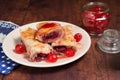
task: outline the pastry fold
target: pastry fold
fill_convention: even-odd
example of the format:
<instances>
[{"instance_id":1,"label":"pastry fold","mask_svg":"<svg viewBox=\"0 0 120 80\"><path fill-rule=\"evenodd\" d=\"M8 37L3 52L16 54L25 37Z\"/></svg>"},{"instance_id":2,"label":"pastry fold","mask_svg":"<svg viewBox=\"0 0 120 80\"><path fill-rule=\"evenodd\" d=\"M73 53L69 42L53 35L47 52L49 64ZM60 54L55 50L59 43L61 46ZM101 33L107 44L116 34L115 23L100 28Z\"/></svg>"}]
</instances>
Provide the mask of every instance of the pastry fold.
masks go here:
<instances>
[{"instance_id":1,"label":"pastry fold","mask_svg":"<svg viewBox=\"0 0 120 80\"><path fill-rule=\"evenodd\" d=\"M73 32L72 34L73 30L72 32L72 27L68 25L67 25L63 27L64 29L64 33L65 31L63 38L60 39L52 43L52 46L55 51L59 53L65 53L65 51L69 48L71 48L75 50L76 52L77 44L73 36Z\"/></svg>"},{"instance_id":2,"label":"pastry fold","mask_svg":"<svg viewBox=\"0 0 120 80\"><path fill-rule=\"evenodd\" d=\"M34 39L34 36L36 32L37 31L31 28L28 28L27 30L19 32L21 33L22 40L25 46L27 51L26 54L26 58L27 58L31 61L40 61L44 59L45 59L45 56L46 58L48 54L52 52L52 47L48 44L42 43Z\"/></svg>"},{"instance_id":3,"label":"pastry fold","mask_svg":"<svg viewBox=\"0 0 120 80\"><path fill-rule=\"evenodd\" d=\"M47 43L51 43L61 38L62 38L63 34L64 36L63 28L60 24L56 23L41 23L37 25L38 27L37 26L38 29L35 35L35 39L36 39L42 42Z\"/></svg>"}]
</instances>

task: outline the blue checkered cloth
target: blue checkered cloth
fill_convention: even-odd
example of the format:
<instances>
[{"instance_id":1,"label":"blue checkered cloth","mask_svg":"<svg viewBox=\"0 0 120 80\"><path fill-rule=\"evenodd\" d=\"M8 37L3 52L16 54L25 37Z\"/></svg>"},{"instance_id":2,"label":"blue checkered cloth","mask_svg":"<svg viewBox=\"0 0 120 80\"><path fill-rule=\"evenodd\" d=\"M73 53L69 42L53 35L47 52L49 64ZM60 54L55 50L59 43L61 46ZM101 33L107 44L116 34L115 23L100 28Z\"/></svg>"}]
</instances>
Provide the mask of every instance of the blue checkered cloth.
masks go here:
<instances>
[{"instance_id":1,"label":"blue checkered cloth","mask_svg":"<svg viewBox=\"0 0 120 80\"><path fill-rule=\"evenodd\" d=\"M15 68L19 65L18 63L14 62L9 58L5 55L2 49L2 44L3 40L7 34L16 28L20 27L19 26L11 22L7 21L0 21L0 73L6 75L8 74Z\"/></svg>"}]
</instances>

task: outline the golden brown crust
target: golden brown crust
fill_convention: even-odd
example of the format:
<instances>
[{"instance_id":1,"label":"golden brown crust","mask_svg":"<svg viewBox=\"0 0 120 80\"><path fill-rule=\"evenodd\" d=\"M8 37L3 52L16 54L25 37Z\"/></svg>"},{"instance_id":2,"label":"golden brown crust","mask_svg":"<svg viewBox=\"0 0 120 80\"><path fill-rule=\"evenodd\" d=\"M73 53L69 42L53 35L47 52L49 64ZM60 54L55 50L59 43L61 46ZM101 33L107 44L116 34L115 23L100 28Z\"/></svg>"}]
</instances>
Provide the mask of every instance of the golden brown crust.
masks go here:
<instances>
[{"instance_id":1,"label":"golden brown crust","mask_svg":"<svg viewBox=\"0 0 120 80\"><path fill-rule=\"evenodd\" d=\"M31 28L26 29L28 30L22 31L21 30L21 34L22 38L33 39L34 39L34 36L36 32L37 31Z\"/></svg>"},{"instance_id":2,"label":"golden brown crust","mask_svg":"<svg viewBox=\"0 0 120 80\"><path fill-rule=\"evenodd\" d=\"M39 26L37 31L35 35L35 39L40 40L38 41L44 42L42 39L43 36L48 35L50 34L48 33L51 33L55 31L57 31L61 32L61 35L58 37L57 38L48 40L48 42L52 42L56 40L57 39L61 38L63 36L64 32L63 31L63 27L59 24L57 24L51 27L41 27L43 26L48 23L41 23L37 25Z\"/></svg>"},{"instance_id":3,"label":"golden brown crust","mask_svg":"<svg viewBox=\"0 0 120 80\"><path fill-rule=\"evenodd\" d=\"M65 32L63 37L60 39L52 43L52 46L64 46L73 47L76 51L77 44L73 36L72 31L73 33L71 26L67 25L65 26L64 27L64 32Z\"/></svg>"},{"instance_id":4,"label":"golden brown crust","mask_svg":"<svg viewBox=\"0 0 120 80\"><path fill-rule=\"evenodd\" d=\"M34 37L36 30L32 29L33 28L29 28L24 31L19 32L21 33L22 40L26 48L26 52L27 51L25 55L25 58L27 58L31 61L35 61L35 57L37 57L37 54L41 54L39 53L46 54L50 54L48 53L52 52L52 47L48 44L43 43L38 41L34 39Z\"/></svg>"}]
</instances>

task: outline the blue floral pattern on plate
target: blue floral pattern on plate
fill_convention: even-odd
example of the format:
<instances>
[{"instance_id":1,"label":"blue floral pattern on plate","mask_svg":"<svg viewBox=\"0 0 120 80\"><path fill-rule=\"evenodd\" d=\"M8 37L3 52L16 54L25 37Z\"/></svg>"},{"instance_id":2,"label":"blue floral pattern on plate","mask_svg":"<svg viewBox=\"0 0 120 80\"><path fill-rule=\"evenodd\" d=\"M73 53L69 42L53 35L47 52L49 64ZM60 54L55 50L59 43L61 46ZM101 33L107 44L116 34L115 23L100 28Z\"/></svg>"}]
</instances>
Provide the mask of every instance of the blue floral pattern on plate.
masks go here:
<instances>
[{"instance_id":1,"label":"blue floral pattern on plate","mask_svg":"<svg viewBox=\"0 0 120 80\"><path fill-rule=\"evenodd\" d=\"M6 35L13 30L19 27L17 24L7 21L0 21L0 73L3 74L8 74L15 68L20 64L16 63L7 57L4 53L2 49L2 43Z\"/></svg>"}]
</instances>

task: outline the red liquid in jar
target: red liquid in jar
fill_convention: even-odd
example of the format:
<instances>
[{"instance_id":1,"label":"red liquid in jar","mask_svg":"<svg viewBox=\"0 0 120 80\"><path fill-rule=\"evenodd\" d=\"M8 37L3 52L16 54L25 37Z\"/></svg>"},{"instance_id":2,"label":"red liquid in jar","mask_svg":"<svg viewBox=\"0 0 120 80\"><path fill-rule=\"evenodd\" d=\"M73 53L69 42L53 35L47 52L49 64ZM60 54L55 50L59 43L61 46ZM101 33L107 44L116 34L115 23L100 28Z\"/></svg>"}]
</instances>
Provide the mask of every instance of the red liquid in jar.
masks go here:
<instances>
[{"instance_id":1,"label":"red liquid in jar","mask_svg":"<svg viewBox=\"0 0 120 80\"><path fill-rule=\"evenodd\" d=\"M83 23L86 28L87 32L91 35L93 35L98 34L98 35L103 33L104 30L108 27L110 15L109 16L109 12L105 12L102 8L103 7L97 6L95 8L94 6L91 10L87 10L82 13L83 17Z\"/></svg>"}]
</instances>

